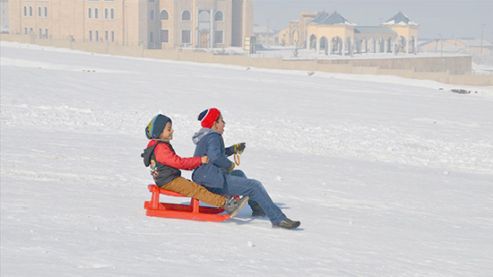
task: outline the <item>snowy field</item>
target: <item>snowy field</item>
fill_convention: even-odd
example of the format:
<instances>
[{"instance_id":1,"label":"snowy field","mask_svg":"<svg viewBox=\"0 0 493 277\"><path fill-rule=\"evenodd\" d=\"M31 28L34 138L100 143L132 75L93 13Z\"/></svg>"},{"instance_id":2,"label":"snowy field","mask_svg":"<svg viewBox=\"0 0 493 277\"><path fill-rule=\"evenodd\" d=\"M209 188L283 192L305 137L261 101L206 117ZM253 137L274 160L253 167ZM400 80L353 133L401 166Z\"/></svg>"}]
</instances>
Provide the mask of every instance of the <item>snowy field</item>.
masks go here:
<instances>
[{"instance_id":1,"label":"snowy field","mask_svg":"<svg viewBox=\"0 0 493 277\"><path fill-rule=\"evenodd\" d=\"M107 56L35 46L1 42L1 235L0 276L453 276L493 276L493 88L459 87L478 92L466 95L452 93L449 89L457 87L431 82L383 76L330 74L267 70ZM150 196L146 188L151 179L139 156L146 143L144 127L155 113L162 112L173 118L175 131L174 147L181 156L190 156L195 148L190 138L199 128L197 113L211 106L221 108L226 122L225 141L227 145L243 141L248 142L240 167L251 177L262 181L274 200L290 218L302 221L301 229L294 231L274 229L266 218L252 219L248 207L237 218L223 223L211 223L146 217L142 205Z\"/></svg>"}]
</instances>

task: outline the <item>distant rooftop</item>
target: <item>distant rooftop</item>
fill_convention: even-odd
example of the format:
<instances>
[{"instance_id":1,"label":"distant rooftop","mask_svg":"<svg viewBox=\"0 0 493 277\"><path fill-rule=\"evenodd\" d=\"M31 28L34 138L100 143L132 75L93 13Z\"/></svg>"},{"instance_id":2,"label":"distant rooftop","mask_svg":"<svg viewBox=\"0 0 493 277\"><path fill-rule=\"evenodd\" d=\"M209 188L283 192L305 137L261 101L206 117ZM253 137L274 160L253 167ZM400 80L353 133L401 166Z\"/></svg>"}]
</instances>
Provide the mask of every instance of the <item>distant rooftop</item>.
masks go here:
<instances>
[{"instance_id":1,"label":"distant rooftop","mask_svg":"<svg viewBox=\"0 0 493 277\"><path fill-rule=\"evenodd\" d=\"M324 25L332 25L341 24L350 25L354 25L354 24L350 22L345 18L341 15L339 13L335 12L330 15L326 12L321 12L317 14L317 15L313 20L312 22L317 24Z\"/></svg>"},{"instance_id":2,"label":"distant rooftop","mask_svg":"<svg viewBox=\"0 0 493 277\"><path fill-rule=\"evenodd\" d=\"M384 23L386 25L417 25L416 23L412 21L404 14L400 11L398 13Z\"/></svg>"}]
</instances>

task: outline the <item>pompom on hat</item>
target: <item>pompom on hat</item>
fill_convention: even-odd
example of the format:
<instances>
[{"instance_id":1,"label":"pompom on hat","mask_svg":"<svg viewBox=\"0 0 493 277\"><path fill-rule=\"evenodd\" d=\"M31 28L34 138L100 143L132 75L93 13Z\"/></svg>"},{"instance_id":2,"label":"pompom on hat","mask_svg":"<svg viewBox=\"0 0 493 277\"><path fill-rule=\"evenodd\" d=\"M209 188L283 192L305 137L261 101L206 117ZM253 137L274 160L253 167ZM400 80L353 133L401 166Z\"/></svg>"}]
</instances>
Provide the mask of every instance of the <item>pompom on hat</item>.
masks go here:
<instances>
[{"instance_id":1,"label":"pompom on hat","mask_svg":"<svg viewBox=\"0 0 493 277\"><path fill-rule=\"evenodd\" d=\"M201 112L198 117L198 120L201 121L201 126L205 128L212 128L213 125L216 120L220 117L221 113L217 108L211 108Z\"/></svg>"},{"instance_id":2,"label":"pompom on hat","mask_svg":"<svg viewBox=\"0 0 493 277\"><path fill-rule=\"evenodd\" d=\"M158 114L150 121L145 129L146 137L149 139L158 139L160 135L163 131L165 127L168 122L172 122L170 118L164 115L160 114Z\"/></svg>"}]
</instances>

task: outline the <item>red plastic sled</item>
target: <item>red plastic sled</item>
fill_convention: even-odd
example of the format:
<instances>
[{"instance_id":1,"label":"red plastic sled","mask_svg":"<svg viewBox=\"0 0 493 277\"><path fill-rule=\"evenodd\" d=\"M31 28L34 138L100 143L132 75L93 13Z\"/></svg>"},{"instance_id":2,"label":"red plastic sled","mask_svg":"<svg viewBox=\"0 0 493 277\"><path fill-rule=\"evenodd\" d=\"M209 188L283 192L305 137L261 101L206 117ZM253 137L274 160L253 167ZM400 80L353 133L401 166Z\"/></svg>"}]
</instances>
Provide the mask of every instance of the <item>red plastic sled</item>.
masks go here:
<instances>
[{"instance_id":1,"label":"red plastic sled","mask_svg":"<svg viewBox=\"0 0 493 277\"><path fill-rule=\"evenodd\" d=\"M202 206L199 205L199 199L191 198L190 204L179 204L160 202L160 195L162 194L175 197L187 197L180 194L160 188L156 184L152 184L147 186L152 195L150 201L145 201L144 206L147 216L193 220L205 221L220 222L224 221L230 218L229 214L219 214L225 211L221 208Z\"/></svg>"}]
</instances>

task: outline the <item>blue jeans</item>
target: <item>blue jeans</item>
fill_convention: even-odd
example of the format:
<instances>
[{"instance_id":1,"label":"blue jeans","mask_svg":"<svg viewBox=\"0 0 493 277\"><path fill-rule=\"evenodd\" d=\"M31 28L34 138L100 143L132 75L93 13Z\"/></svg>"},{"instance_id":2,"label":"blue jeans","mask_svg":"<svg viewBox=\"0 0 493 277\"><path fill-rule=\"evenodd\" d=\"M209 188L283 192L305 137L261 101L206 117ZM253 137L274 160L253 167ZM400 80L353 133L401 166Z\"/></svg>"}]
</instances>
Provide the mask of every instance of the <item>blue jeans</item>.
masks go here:
<instances>
[{"instance_id":1,"label":"blue jeans","mask_svg":"<svg viewBox=\"0 0 493 277\"><path fill-rule=\"evenodd\" d=\"M224 189L209 189L213 192L228 195L238 195L249 196L251 200L257 202L273 224L277 224L286 218L286 216L272 200L265 189L261 182L256 180L247 178L243 171L239 170L235 170L226 175Z\"/></svg>"}]
</instances>

